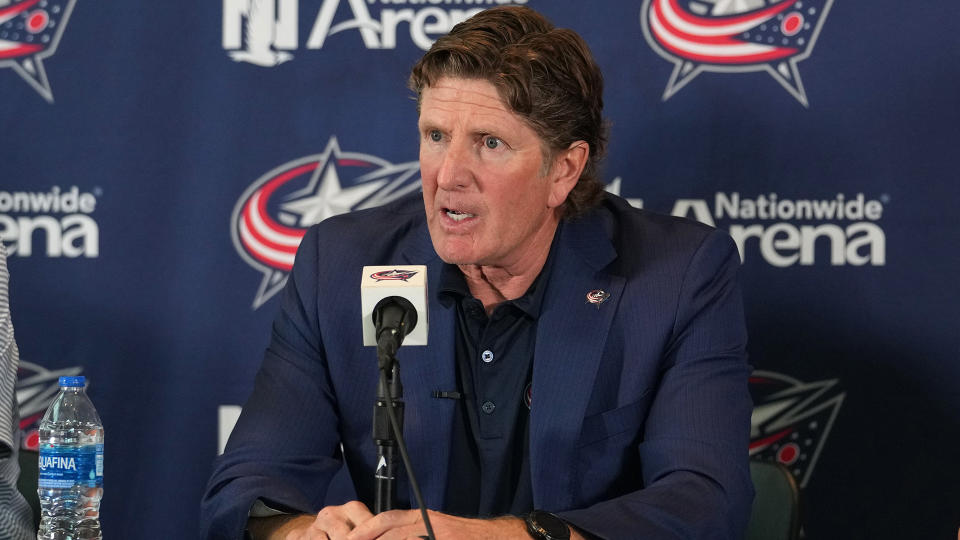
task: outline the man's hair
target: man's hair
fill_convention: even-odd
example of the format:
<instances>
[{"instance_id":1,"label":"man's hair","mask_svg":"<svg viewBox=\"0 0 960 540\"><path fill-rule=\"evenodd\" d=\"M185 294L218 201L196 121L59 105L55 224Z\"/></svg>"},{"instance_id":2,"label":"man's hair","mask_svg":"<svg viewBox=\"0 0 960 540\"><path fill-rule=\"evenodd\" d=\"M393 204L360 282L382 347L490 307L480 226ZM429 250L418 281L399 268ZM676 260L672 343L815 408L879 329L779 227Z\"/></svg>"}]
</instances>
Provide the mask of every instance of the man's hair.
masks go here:
<instances>
[{"instance_id":1,"label":"man's hair","mask_svg":"<svg viewBox=\"0 0 960 540\"><path fill-rule=\"evenodd\" d=\"M598 177L598 163L604 154L607 140L605 123L602 116L602 74L585 42L572 30L555 28L545 17L526 7L506 6L486 10L455 26L449 34L439 38L412 70L408 86L417 93L418 107L424 89L444 77L486 80L495 86L501 99L516 113L523 117L545 143L545 165L550 166L556 151L567 149L574 141L583 140L589 144L589 156L581 176L563 204L561 217L576 217L600 202L603 186Z\"/></svg>"}]
</instances>

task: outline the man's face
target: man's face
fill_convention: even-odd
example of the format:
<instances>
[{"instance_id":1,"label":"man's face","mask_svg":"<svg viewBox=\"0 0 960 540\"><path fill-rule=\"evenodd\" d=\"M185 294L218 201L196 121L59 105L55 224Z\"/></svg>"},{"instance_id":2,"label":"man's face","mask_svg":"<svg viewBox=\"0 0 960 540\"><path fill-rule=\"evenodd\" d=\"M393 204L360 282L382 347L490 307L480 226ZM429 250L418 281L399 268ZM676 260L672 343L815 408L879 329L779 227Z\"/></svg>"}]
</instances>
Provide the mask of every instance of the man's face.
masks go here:
<instances>
[{"instance_id":1,"label":"man's face","mask_svg":"<svg viewBox=\"0 0 960 540\"><path fill-rule=\"evenodd\" d=\"M485 80L444 78L422 91L419 121L421 174L428 227L435 250L448 263L507 267L521 265L534 254L548 251L559 218L556 209L564 201L571 186L553 180L556 174L552 169L545 174L542 140L523 120L502 102L494 86Z\"/></svg>"}]
</instances>

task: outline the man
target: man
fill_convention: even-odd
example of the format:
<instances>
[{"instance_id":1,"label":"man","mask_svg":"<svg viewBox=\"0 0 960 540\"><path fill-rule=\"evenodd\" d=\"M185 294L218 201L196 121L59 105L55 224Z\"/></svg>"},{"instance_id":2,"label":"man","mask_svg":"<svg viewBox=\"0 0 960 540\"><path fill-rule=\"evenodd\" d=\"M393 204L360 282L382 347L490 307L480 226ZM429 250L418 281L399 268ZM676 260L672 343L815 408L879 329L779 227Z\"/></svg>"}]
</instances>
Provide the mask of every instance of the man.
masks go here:
<instances>
[{"instance_id":1,"label":"man","mask_svg":"<svg viewBox=\"0 0 960 540\"><path fill-rule=\"evenodd\" d=\"M30 507L17 488L17 482L20 470L18 460L18 453L20 441L19 411L14 390L17 374L19 358L9 307L8 294L9 275L7 270L5 247L0 242L0 538L15 540L35 539L35 531Z\"/></svg>"},{"instance_id":2,"label":"man","mask_svg":"<svg viewBox=\"0 0 960 540\"><path fill-rule=\"evenodd\" d=\"M742 307L736 275L740 260L730 238L708 227L633 209L620 198L602 194L596 167L605 145L601 74L584 42L573 31L557 29L529 8L507 7L481 12L439 40L414 68L410 83L418 98L422 193L379 208L336 217L310 229L303 238L255 388L217 465L203 503L205 538L238 538L245 525L255 538L417 538L427 533L418 510L398 510L372 515L374 456L370 425L377 378L376 354L362 346L357 281L363 265L428 265L430 346L402 348L398 355L405 387L405 437L437 538L741 538L752 496L747 459L750 409ZM323 506L330 482L345 461L358 499L340 506ZM409 482L400 478L399 507L410 508Z\"/></svg>"}]
</instances>

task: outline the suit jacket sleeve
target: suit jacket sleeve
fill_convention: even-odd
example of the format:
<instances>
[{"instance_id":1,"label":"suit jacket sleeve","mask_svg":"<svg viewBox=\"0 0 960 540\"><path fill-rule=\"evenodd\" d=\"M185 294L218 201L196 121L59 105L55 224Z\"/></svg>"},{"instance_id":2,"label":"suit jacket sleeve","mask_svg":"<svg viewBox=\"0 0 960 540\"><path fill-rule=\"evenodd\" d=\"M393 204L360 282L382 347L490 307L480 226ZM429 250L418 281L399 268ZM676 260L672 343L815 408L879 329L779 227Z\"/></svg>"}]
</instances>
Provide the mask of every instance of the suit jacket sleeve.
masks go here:
<instances>
[{"instance_id":1,"label":"suit jacket sleeve","mask_svg":"<svg viewBox=\"0 0 960 540\"><path fill-rule=\"evenodd\" d=\"M749 367L745 358L746 337L740 289L736 275L741 262L731 238L716 231L708 235L690 259L681 284L673 329L663 354L659 384L637 447L642 470L641 489L585 508L559 513L562 518L601 538L697 539L701 538L742 539L754 494L748 468L749 425L752 405L748 390Z\"/></svg>"},{"instance_id":2,"label":"suit jacket sleeve","mask_svg":"<svg viewBox=\"0 0 960 540\"><path fill-rule=\"evenodd\" d=\"M202 502L202 537L235 540L242 537L250 508L259 497L271 505L297 512L310 513L321 507L330 481L341 465L341 460L335 402L326 367L326 357L317 319L318 257L319 248L317 230L310 228L302 242L282 297L280 311L273 325L271 340L256 378L253 392L245 405L223 454L217 461Z\"/></svg>"}]
</instances>

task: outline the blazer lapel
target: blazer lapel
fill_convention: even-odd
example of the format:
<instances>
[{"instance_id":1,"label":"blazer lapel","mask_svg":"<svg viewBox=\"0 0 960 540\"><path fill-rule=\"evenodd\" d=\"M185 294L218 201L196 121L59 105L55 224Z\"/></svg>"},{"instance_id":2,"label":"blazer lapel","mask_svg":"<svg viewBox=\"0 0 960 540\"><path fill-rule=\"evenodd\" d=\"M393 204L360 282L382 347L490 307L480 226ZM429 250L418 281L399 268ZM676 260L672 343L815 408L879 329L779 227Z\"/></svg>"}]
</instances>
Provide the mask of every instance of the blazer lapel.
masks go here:
<instances>
[{"instance_id":1,"label":"blazer lapel","mask_svg":"<svg viewBox=\"0 0 960 540\"><path fill-rule=\"evenodd\" d=\"M558 510L571 508L574 503L575 453L582 423L608 333L623 290L625 279L603 270L617 256L601 223L594 213L592 219L565 223L562 229L538 324L533 374L530 431L530 458L535 507ZM599 304L588 301L587 294L597 291L595 301L604 298Z\"/></svg>"},{"instance_id":2,"label":"blazer lapel","mask_svg":"<svg viewBox=\"0 0 960 540\"><path fill-rule=\"evenodd\" d=\"M452 310L440 304L437 294L442 262L433 250L425 225L414 243L403 254L406 264L427 264L428 322L428 346L401 347L397 355L404 391L405 410L404 433L411 461L426 504L430 508L442 508L445 496L450 449L450 435L455 406L452 399L439 399L432 396L434 391L456 390L454 351L455 319ZM408 486L411 507L417 507L412 486Z\"/></svg>"}]
</instances>

